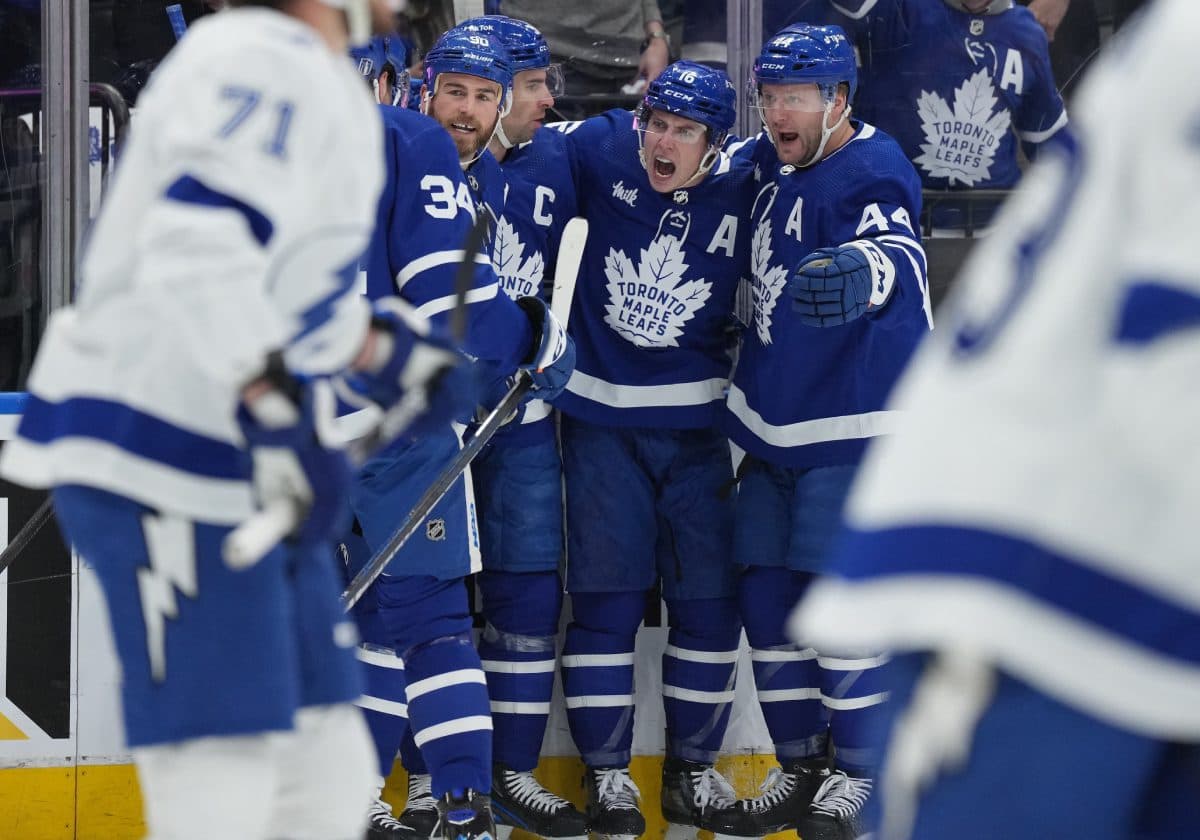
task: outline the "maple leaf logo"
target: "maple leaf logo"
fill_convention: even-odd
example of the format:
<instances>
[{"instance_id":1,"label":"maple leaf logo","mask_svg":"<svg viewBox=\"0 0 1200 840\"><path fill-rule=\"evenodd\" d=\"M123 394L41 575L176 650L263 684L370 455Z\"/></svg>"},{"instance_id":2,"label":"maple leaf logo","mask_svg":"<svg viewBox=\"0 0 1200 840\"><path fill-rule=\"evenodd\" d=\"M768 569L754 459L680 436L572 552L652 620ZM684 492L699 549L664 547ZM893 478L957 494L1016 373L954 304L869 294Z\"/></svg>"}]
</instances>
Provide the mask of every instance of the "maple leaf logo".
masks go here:
<instances>
[{"instance_id":1,"label":"maple leaf logo","mask_svg":"<svg viewBox=\"0 0 1200 840\"><path fill-rule=\"evenodd\" d=\"M917 108L926 140L921 146L922 154L913 161L933 178L947 178L951 187L957 182L969 187L987 179L997 150L1010 125L1011 117L1007 109L1003 107L996 111L997 99L991 77L986 69L981 69L962 83L955 93L953 110L936 92L923 91L918 99Z\"/></svg>"},{"instance_id":2,"label":"maple leaf logo","mask_svg":"<svg viewBox=\"0 0 1200 840\"><path fill-rule=\"evenodd\" d=\"M683 280L687 268L680 240L671 233L655 237L648 247L640 250L640 259L636 268L623 251L611 247L605 259L605 273L610 302L606 307L605 322L626 340L640 347L658 347L677 346L684 327L706 303L710 297L712 284L702 279Z\"/></svg>"},{"instance_id":3,"label":"maple leaf logo","mask_svg":"<svg viewBox=\"0 0 1200 840\"><path fill-rule=\"evenodd\" d=\"M751 247L751 268L753 279L754 324L759 338L763 344L771 344L772 340L770 332L773 313L787 276L787 271L780 265L770 266L773 255L770 245L772 225L770 219L764 219L756 228Z\"/></svg>"},{"instance_id":4,"label":"maple leaf logo","mask_svg":"<svg viewBox=\"0 0 1200 840\"><path fill-rule=\"evenodd\" d=\"M496 226L492 249L492 265L501 287L510 298L538 295L544 272L544 262L542 254L536 250L528 257L524 256L525 246L515 229L506 218L501 217Z\"/></svg>"}]
</instances>

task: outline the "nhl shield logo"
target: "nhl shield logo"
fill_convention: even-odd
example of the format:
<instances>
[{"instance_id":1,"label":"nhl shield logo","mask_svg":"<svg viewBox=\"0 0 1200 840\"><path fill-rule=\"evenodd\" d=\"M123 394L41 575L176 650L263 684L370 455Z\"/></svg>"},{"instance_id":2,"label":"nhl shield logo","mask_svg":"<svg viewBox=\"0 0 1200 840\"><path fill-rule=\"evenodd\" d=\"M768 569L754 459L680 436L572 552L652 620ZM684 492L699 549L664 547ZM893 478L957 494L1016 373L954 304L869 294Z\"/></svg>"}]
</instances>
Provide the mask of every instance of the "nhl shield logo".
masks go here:
<instances>
[{"instance_id":1,"label":"nhl shield logo","mask_svg":"<svg viewBox=\"0 0 1200 840\"><path fill-rule=\"evenodd\" d=\"M444 519L439 518L426 521L426 539L433 541L444 541L446 538L446 532Z\"/></svg>"},{"instance_id":2,"label":"nhl shield logo","mask_svg":"<svg viewBox=\"0 0 1200 840\"><path fill-rule=\"evenodd\" d=\"M688 203L688 192L685 190L678 190L674 192L673 200L677 204L683 205Z\"/></svg>"},{"instance_id":3,"label":"nhl shield logo","mask_svg":"<svg viewBox=\"0 0 1200 840\"><path fill-rule=\"evenodd\" d=\"M984 30L984 21L978 18L971 20L969 28L970 34L974 36L980 36Z\"/></svg>"}]
</instances>

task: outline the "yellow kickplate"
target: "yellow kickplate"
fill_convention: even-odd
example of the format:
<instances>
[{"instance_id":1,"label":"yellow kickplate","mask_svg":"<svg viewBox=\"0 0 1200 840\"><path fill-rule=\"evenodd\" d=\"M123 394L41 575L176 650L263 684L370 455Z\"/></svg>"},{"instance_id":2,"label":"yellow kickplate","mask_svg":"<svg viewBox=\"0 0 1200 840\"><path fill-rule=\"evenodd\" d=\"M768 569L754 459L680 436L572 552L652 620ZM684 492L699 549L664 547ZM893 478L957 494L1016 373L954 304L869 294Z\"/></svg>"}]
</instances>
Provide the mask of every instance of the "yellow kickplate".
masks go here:
<instances>
[{"instance_id":1,"label":"yellow kickplate","mask_svg":"<svg viewBox=\"0 0 1200 840\"><path fill-rule=\"evenodd\" d=\"M28 736L22 731L8 718L4 715L0 713L0 740L27 740Z\"/></svg>"},{"instance_id":2,"label":"yellow kickplate","mask_svg":"<svg viewBox=\"0 0 1200 840\"><path fill-rule=\"evenodd\" d=\"M82 767L33 768L0 769L0 838L7 840L140 840L145 832L142 817L142 805L134 767L130 765L95 765Z\"/></svg>"}]
</instances>

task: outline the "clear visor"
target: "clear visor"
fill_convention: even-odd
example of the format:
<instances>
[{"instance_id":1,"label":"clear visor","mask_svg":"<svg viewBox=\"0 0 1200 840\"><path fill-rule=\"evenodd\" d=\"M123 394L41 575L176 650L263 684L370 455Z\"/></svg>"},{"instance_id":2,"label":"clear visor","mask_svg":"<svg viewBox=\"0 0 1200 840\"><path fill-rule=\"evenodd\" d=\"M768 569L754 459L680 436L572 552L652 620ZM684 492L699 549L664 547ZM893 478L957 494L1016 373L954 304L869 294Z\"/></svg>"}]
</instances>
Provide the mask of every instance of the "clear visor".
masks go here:
<instances>
[{"instance_id":1,"label":"clear visor","mask_svg":"<svg viewBox=\"0 0 1200 840\"><path fill-rule=\"evenodd\" d=\"M565 81L561 65L557 64L552 64L547 67L520 71L515 75L513 89L513 96L516 101L524 101L560 97L565 91Z\"/></svg>"},{"instance_id":2,"label":"clear visor","mask_svg":"<svg viewBox=\"0 0 1200 840\"><path fill-rule=\"evenodd\" d=\"M647 117L638 120L635 127L643 136L644 141L652 136L658 136L669 135L675 142L685 145L694 145L706 142L707 136L707 129L702 125L691 120L670 122L656 112L651 112Z\"/></svg>"},{"instance_id":3,"label":"clear visor","mask_svg":"<svg viewBox=\"0 0 1200 840\"><path fill-rule=\"evenodd\" d=\"M808 113L819 113L824 111L827 105L835 101L836 85L812 83L788 84L757 84L751 78L747 93L750 106L761 111L780 110Z\"/></svg>"}]
</instances>

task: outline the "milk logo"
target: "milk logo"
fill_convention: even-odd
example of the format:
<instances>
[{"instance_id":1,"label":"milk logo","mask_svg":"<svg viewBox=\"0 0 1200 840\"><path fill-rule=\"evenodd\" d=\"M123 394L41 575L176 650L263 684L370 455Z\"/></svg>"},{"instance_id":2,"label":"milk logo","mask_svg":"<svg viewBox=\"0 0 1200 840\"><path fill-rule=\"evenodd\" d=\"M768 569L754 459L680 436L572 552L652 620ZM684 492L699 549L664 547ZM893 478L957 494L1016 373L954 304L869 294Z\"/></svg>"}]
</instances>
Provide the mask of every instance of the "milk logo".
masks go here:
<instances>
[{"instance_id":1,"label":"milk logo","mask_svg":"<svg viewBox=\"0 0 1200 840\"><path fill-rule=\"evenodd\" d=\"M612 193L613 197L628 204L630 207L634 207L638 196L638 191L636 187L632 187L626 188L621 180L613 184L613 189Z\"/></svg>"},{"instance_id":2,"label":"milk logo","mask_svg":"<svg viewBox=\"0 0 1200 840\"><path fill-rule=\"evenodd\" d=\"M492 250L492 261L494 271L504 292L513 299L521 297L538 295L544 271L544 261L541 252L536 250L526 258L525 253L526 247L516 230L506 218L501 217L496 226Z\"/></svg>"},{"instance_id":3,"label":"milk logo","mask_svg":"<svg viewBox=\"0 0 1200 840\"><path fill-rule=\"evenodd\" d=\"M969 188L988 178L999 145L1009 130L1011 118L1007 109L1002 106L997 110L997 97L988 69L980 69L955 91L953 108L935 92L923 91L918 99L917 108L926 140L921 146L922 154L913 161L932 178L947 178L951 186L957 182Z\"/></svg>"},{"instance_id":4,"label":"milk logo","mask_svg":"<svg viewBox=\"0 0 1200 840\"><path fill-rule=\"evenodd\" d=\"M622 251L611 246L605 260L605 273L609 302L605 309L605 322L622 337L639 347L677 347L684 327L709 300L712 284L702 279L684 280L688 267L682 247L691 223L690 214L681 210L668 210L661 219L658 232L647 248L641 249L637 267Z\"/></svg>"},{"instance_id":5,"label":"milk logo","mask_svg":"<svg viewBox=\"0 0 1200 840\"><path fill-rule=\"evenodd\" d=\"M772 316L787 277L787 272L782 265L770 265L774 254L770 246L772 231L772 224L770 218L765 218L756 228L751 245L751 269L753 280L753 295L754 325L760 341L766 346L772 343L771 333Z\"/></svg>"}]
</instances>

